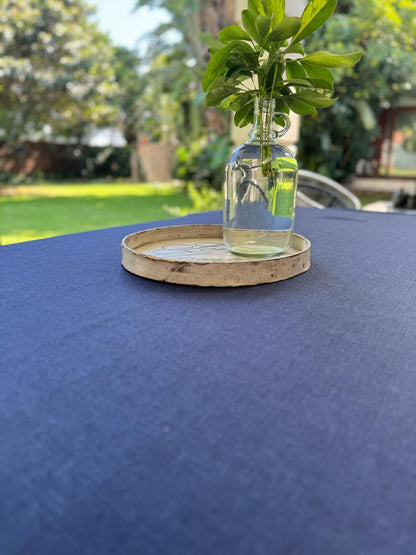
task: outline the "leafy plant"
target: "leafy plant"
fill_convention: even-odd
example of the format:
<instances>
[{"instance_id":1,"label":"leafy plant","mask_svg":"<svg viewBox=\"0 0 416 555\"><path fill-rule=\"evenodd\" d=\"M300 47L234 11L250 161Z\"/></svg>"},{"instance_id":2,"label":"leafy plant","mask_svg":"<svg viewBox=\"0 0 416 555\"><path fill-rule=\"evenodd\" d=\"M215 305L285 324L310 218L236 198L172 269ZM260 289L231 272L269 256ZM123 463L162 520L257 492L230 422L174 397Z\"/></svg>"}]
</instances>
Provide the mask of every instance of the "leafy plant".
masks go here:
<instances>
[{"instance_id":1,"label":"leafy plant","mask_svg":"<svg viewBox=\"0 0 416 555\"><path fill-rule=\"evenodd\" d=\"M176 152L175 169L174 168L175 177L185 182L192 181L198 189L207 186L216 190L221 190L223 183L223 167L229 155L231 144L228 137L217 136L206 144L196 140L189 145L183 145L179 146Z\"/></svg>"},{"instance_id":2,"label":"leafy plant","mask_svg":"<svg viewBox=\"0 0 416 555\"><path fill-rule=\"evenodd\" d=\"M195 186L191 181L186 186L187 195L191 201L192 205L191 207L185 206L176 206L164 205L163 207L166 212L174 216L179 217L194 213L216 210L221 210L223 203L223 197L222 192L203 185L199 187Z\"/></svg>"},{"instance_id":3,"label":"leafy plant","mask_svg":"<svg viewBox=\"0 0 416 555\"><path fill-rule=\"evenodd\" d=\"M310 0L300 17L285 17L285 0L248 0L248 9L242 10L241 17L242 25L231 25L222 29L218 35L218 40L209 50L211 57L202 80L202 86L206 94L206 103L210 106L218 106L222 109L230 109L235 112L234 119L235 126L242 127L254 121L254 97L274 99L276 108L275 122L281 123L280 113L288 114L292 111L300 115L315 114L318 108L324 108L333 104L337 99L332 97L334 78L330 69L339 67L352 66L360 60L363 51L341 54L334 54L324 51L317 51L305 54L302 41L323 25L332 14L336 6L337 0Z\"/></svg>"}]
</instances>

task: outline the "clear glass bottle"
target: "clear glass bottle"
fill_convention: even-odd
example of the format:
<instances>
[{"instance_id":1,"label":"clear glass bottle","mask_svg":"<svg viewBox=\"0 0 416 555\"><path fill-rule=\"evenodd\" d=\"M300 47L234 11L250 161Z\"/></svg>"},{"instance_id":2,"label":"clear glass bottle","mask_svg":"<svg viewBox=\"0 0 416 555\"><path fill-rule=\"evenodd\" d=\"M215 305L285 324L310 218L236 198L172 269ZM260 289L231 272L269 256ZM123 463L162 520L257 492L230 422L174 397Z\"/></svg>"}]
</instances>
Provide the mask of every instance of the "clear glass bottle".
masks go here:
<instances>
[{"instance_id":1,"label":"clear glass bottle","mask_svg":"<svg viewBox=\"0 0 416 555\"><path fill-rule=\"evenodd\" d=\"M248 140L234 151L226 168L223 234L227 249L239 255L256 256L273 256L284 251L288 248L293 228L298 169L293 153L277 141L277 137L283 135L289 127L290 123L286 114L278 114L287 124L278 134L273 127L275 101L268 98L257 98L255 104L255 115L253 127Z\"/></svg>"}]
</instances>

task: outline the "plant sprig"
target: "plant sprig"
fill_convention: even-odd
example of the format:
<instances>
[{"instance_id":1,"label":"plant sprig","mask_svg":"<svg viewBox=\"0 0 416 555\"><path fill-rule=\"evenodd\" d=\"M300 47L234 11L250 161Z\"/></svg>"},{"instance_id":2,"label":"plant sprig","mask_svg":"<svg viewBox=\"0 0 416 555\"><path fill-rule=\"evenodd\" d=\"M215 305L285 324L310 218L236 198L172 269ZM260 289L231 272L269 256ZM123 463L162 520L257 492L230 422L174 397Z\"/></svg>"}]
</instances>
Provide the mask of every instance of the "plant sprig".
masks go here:
<instances>
[{"instance_id":1,"label":"plant sprig","mask_svg":"<svg viewBox=\"0 0 416 555\"><path fill-rule=\"evenodd\" d=\"M223 109L230 109L235 112L234 119L235 125L242 127L253 122L254 114L253 108L255 95L265 98L275 99L276 111L288 114L292 111L300 115L315 114L318 108L326 108L338 100L332 97L334 78L329 68L351 67L359 61L364 52L360 51L344 54L334 54L322 51L305 54L301 41L322 26L332 14L336 6L337 0L310 0L300 17L285 17L285 0L248 0L248 9L243 10L241 14L242 25L231 25L219 31L218 42L209 49L211 57L202 80L202 86L206 94L206 103L210 106L218 106Z\"/></svg>"}]
</instances>

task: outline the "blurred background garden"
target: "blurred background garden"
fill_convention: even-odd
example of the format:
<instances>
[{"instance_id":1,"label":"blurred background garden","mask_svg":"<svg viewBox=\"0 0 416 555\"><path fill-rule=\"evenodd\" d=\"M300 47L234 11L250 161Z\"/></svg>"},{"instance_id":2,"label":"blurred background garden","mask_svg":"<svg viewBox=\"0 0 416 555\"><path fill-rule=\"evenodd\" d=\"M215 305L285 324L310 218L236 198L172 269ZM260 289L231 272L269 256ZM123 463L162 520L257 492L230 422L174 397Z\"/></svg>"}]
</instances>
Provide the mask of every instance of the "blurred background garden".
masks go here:
<instances>
[{"instance_id":1,"label":"blurred background garden","mask_svg":"<svg viewBox=\"0 0 416 555\"><path fill-rule=\"evenodd\" d=\"M220 28L238 21L241 10L248 6L245 0L5 0L0 3L0 242L4 244L131 223L160 220L189 212L220 208L224 165L234 145L244 141L249 129L236 130L228 113L205 105L200 82L209 58L208 47L214 44ZM341 52L364 49L364 57L354 68L334 69L337 103L317 114L294 117L287 142L295 150L299 166L333 178L355 192L364 205L377 199L389 199L397 189L411 189L416 179L416 10L415 0L339 0L334 17L309 40L311 49ZM307 0L285 0L289 15L300 15Z\"/></svg>"}]
</instances>

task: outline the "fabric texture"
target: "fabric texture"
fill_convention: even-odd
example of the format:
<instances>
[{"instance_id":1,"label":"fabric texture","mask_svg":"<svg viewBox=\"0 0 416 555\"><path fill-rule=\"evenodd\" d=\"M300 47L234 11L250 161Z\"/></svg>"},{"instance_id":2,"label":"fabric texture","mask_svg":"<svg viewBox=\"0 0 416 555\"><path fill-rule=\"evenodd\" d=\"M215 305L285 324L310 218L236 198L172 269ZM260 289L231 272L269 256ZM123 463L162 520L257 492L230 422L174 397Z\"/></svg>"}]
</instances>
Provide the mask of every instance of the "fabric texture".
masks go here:
<instances>
[{"instance_id":1,"label":"fabric texture","mask_svg":"<svg viewBox=\"0 0 416 555\"><path fill-rule=\"evenodd\" d=\"M134 231L160 225L221 222L221 213L198 214L181 219L108 229L1 247L0 442L0 554L5 555L93 554L268 555L410 555L416 551L416 258L415 253L416 217L330 209L297 208L295 230L312 241L310 270L285 282L242 288L197 288L151 281L130 274L121 267L121 239Z\"/></svg>"}]
</instances>

